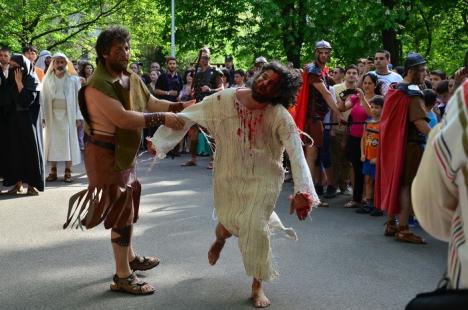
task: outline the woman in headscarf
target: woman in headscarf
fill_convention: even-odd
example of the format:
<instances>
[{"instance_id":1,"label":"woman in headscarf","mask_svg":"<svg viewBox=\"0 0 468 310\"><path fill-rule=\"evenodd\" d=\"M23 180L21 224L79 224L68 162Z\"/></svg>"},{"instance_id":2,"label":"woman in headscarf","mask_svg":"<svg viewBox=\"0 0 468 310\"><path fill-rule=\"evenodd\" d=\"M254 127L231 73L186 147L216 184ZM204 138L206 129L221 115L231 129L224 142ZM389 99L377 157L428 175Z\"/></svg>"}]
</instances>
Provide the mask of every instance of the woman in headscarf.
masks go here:
<instances>
[{"instance_id":1,"label":"woman in headscarf","mask_svg":"<svg viewBox=\"0 0 468 310\"><path fill-rule=\"evenodd\" d=\"M43 153L42 130L40 119L40 114L39 91L38 89L39 81L34 72L34 67L26 57L16 54L11 57L9 78L14 79L14 87L12 89L11 98L14 108L8 120L7 129L7 134L9 138L7 155L8 165L8 169L4 181L4 186L15 186L7 193L14 194L21 192L23 182L28 184L27 195L38 195L38 191L44 191L44 166Z\"/></svg>"}]
</instances>

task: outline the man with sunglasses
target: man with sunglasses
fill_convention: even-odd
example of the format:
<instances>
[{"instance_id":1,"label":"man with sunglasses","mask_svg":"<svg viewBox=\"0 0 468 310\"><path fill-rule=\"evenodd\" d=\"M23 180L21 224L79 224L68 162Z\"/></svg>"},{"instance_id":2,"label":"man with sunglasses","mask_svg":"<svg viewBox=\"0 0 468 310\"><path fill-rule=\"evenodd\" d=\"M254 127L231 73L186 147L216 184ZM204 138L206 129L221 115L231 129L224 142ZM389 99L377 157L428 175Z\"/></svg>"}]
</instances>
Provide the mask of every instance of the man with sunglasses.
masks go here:
<instances>
[{"instance_id":1,"label":"man with sunglasses","mask_svg":"<svg viewBox=\"0 0 468 310\"><path fill-rule=\"evenodd\" d=\"M334 70L333 70L331 74L330 74L335 84L338 84L343 83L345 76L345 69L342 67L337 66Z\"/></svg>"}]
</instances>

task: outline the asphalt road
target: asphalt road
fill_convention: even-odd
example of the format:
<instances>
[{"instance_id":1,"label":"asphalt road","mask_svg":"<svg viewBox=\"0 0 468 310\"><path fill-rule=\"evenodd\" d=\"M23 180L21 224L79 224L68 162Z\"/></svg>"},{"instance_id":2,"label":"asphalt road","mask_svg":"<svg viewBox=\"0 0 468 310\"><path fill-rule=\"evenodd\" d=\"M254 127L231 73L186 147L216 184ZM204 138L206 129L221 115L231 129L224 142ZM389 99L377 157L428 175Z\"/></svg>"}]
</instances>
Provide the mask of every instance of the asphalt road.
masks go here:
<instances>
[{"instance_id":1,"label":"asphalt road","mask_svg":"<svg viewBox=\"0 0 468 310\"><path fill-rule=\"evenodd\" d=\"M213 231L216 223L212 218L212 190L211 171L206 169L208 158L201 158L197 167L179 167L185 157L160 161L149 171L151 161L143 154L138 166L143 189L140 219L134 229L134 245L140 255L158 255L162 263L156 269L138 274L157 288L156 295L137 297L112 292L108 289L114 270L109 233L101 227L87 231L73 230L62 230L69 196L85 187L86 177L82 165L74 168L75 183L69 185L59 181L52 183L37 198L21 195L15 197L0 195L0 309L252 309L249 297L251 280L245 274L235 239L228 241L216 266L210 266L207 261L207 251L214 238ZM428 245L401 244L383 235L384 219L357 214L342 207L350 196L342 196L329 200L330 208L314 209L311 220L300 222L293 216L288 215L288 195L293 192L291 184L285 184L276 210L286 226L293 226L300 237L297 243L279 234L272 236L273 253L281 276L264 287L272 303L271 309L403 309L407 302L419 292L433 290L445 269L446 244L432 239L419 229L415 232L425 235Z\"/></svg>"}]
</instances>

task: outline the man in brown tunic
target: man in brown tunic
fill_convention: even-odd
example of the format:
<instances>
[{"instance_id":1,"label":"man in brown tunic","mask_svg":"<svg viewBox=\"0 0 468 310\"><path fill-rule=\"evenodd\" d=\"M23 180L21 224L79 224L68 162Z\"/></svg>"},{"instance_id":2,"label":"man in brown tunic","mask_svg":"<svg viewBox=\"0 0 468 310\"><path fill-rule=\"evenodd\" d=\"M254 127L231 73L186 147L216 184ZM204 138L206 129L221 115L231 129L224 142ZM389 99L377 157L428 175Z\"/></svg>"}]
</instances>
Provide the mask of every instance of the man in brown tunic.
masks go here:
<instances>
[{"instance_id":1,"label":"man in brown tunic","mask_svg":"<svg viewBox=\"0 0 468 310\"><path fill-rule=\"evenodd\" d=\"M67 221L64 226L91 228L103 222L106 229L111 229L111 239L116 266L116 270L110 290L140 295L154 293L154 287L140 280L132 272L136 270L147 270L159 265L159 260L155 257L141 257L136 255L131 245L132 225L137 221L141 188L135 173L135 160L141 140L141 129L163 124L174 129L182 129L184 122L173 113L181 110L190 103L174 103L154 98L150 94L138 75L127 70L130 54L130 36L127 30L119 27L113 27L102 32L97 39L96 48L98 59L98 66L92 78L80 92L79 96L82 113L85 119L88 136L85 152L85 165L89 182L88 188L74 195L70 199Z\"/></svg>"}]
</instances>

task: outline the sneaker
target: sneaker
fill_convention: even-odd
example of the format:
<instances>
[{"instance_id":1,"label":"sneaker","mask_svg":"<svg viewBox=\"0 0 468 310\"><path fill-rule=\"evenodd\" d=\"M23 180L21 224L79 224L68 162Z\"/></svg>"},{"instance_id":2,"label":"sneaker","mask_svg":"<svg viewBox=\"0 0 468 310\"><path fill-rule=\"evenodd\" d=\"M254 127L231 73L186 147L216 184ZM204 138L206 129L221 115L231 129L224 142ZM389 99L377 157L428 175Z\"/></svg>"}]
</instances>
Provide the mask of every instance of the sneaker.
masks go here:
<instances>
[{"instance_id":1,"label":"sneaker","mask_svg":"<svg viewBox=\"0 0 468 310\"><path fill-rule=\"evenodd\" d=\"M319 205L317 206L320 208L327 208L329 207L329 203L321 201Z\"/></svg>"},{"instance_id":2,"label":"sneaker","mask_svg":"<svg viewBox=\"0 0 468 310\"><path fill-rule=\"evenodd\" d=\"M337 191L336 187L335 187L331 185L329 185L328 187L327 185L327 189L324 195L325 196L323 197L328 199L336 197L337 193Z\"/></svg>"},{"instance_id":3,"label":"sneaker","mask_svg":"<svg viewBox=\"0 0 468 310\"><path fill-rule=\"evenodd\" d=\"M349 187L344 188L346 189L341 189L340 192L341 195L350 196L352 195L352 188L348 186Z\"/></svg>"},{"instance_id":4,"label":"sneaker","mask_svg":"<svg viewBox=\"0 0 468 310\"><path fill-rule=\"evenodd\" d=\"M364 206L360 208L355 211L356 213L361 214L368 214L372 212L372 208L368 206Z\"/></svg>"},{"instance_id":5,"label":"sneaker","mask_svg":"<svg viewBox=\"0 0 468 310\"><path fill-rule=\"evenodd\" d=\"M369 213L370 215L375 217L382 216L384 215L383 211L379 210L381 209L373 208L371 212Z\"/></svg>"}]
</instances>

